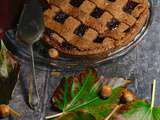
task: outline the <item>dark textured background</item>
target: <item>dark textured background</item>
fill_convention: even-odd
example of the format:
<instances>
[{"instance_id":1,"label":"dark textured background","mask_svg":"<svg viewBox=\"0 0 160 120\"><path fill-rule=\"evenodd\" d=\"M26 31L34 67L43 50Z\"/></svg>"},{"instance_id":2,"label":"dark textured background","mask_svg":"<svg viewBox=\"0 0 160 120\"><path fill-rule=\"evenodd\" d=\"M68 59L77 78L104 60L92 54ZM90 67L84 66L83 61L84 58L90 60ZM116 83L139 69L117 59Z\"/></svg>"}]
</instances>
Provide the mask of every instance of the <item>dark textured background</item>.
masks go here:
<instances>
[{"instance_id":1,"label":"dark textured background","mask_svg":"<svg viewBox=\"0 0 160 120\"><path fill-rule=\"evenodd\" d=\"M160 50L160 9L157 4L157 7L155 7L155 11L154 21L150 29L142 42L134 49L129 53L123 57L120 58L112 63L105 64L100 67L97 68L100 74L107 76L114 77L122 77L133 80L133 84L129 88L136 92L136 94L140 97L147 98L145 99L150 100L151 94L151 86L153 79L157 79L156 105L160 105ZM45 114L41 114L38 112L34 112L27 106L25 101L26 97L25 95L27 90L27 80L25 80L27 75L27 71L30 69L26 66L28 65L23 65L20 77L20 79L18 82L14 91L12 100L10 101L10 105L15 109L21 113L23 114L21 119L19 120L40 120L40 118ZM44 79L46 78L46 74L42 71L37 71L38 85L39 91L41 95L41 97L42 103L47 102L47 109L49 106L49 99L48 94L51 96L53 92L53 90L57 85L57 84L61 78L59 77L50 77L48 83L48 87L47 92L46 94L43 88L44 88ZM47 114L54 113L48 109L46 110ZM42 108L43 112L45 111L45 108ZM9 120L15 119L13 118L9 118ZM48 99L44 100L44 98L48 98Z\"/></svg>"}]
</instances>

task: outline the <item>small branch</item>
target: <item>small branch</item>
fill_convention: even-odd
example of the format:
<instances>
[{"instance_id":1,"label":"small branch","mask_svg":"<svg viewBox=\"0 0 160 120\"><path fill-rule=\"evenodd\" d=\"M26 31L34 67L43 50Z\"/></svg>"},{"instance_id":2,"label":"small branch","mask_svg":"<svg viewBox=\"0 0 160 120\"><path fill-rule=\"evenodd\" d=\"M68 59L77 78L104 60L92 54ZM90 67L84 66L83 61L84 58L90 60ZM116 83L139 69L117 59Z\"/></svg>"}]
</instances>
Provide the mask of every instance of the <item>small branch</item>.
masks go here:
<instances>
[{"instance_id":1,"label":"small branch","mask_svg":"<svg viewBox=\"0 0 160 120\"><path fill-rule=\"evenodd\" d=\"M46 120L58 117L62 115L63 114L65 113L58 113L58 114L47 116L45 118Z\"/></svg>"},{"instance_id":2,"label":"small branch","mask_svg":"<svg viewBox=\"0 0 160 120\"><path fill-rule=\"evenodd\" d=\"M10 113L15 116L17 117L21 117L21 114L17 112L11 108L9 106Z\"/></svg>"},{"instance_id":3,"label":"small branch","mask_svg":"<svg viewBox=\"0 0 160 120\"><path fill-rule=\"evenodd\" d=\"M151 111L154 107L155 99L156 87L156 80L153 81L152 96L151 105Z\"/></svg>"},{"instance_id":4,"label":"small branch","mask_svg":"<svg viewBox=\"0 0 160 120\"><path fill-rule=\"evenodd\" d=\"M107 117L106 119L105 117L105 120L109 120L113 115L121 106L122 105L117 105L113 110Z\"/></svg>"}]
</instances>

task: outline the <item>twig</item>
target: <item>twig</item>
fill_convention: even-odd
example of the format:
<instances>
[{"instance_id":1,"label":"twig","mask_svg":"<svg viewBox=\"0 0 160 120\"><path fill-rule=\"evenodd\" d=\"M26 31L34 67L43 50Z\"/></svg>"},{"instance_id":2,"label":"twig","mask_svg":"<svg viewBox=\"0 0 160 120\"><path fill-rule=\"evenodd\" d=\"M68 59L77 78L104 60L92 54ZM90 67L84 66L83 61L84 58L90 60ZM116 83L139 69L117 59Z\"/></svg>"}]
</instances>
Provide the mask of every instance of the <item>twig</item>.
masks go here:
<instances>
[{"instance_id":1,"label":"twig","mask_svg":"<svg viewBox=\"0 0 160 120\"><path fill-rule=\"evenodd\" d=\"M117 105L107 117L106 119L105 117L105 120L109 120L113 115L122 105Z\"/></svg>"},{"instance_id":2,"label":"twig","mask_svg":"<svg viewBox=\"0 0 160 120\"><path fill-rule=\"evenodd\" d=\"M54 115L46 116L45 118L46 120L58 117L62 115L63 113L64 115L63 111L62 113L59 113Z\"/></svg>"},{"instance_id":3,"label":"twig","mask_svg":"<svg viewBox=\"0 0 160 120\"><path fill-rule=\"evenodd\" d=\"M156 87L156 80L153 81L152 96L151 105L151 111L154 107L155 99Z\"/></svg>"},{"instance_id":4,"label":"twig","mask_svg":"<svg viewBox=\"0 0 160 120\"><path fill-rule=\"evenodd\" d=\"M9 106L10 113L15 116L17 117L21 117L21 114L17 112L11 108Z\"/></svg>"}]
</instances>

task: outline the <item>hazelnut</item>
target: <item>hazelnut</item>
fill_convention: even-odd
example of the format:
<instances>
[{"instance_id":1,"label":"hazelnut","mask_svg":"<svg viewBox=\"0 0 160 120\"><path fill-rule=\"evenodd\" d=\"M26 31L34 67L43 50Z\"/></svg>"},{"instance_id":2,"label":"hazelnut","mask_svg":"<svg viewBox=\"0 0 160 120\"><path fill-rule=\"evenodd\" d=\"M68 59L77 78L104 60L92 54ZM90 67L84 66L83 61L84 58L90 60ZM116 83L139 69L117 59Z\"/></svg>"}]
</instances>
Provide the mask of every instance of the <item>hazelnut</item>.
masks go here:
<instances>
[{"instance_id":1,"label":"hazelnut","mask_svg":"<svg viewBox=\"0 0 160 120\"><path fill-rule=\"evenodd\" d=\"M59 58L59 54L58 50L57 50L53 48L51 48L51 50L50 48L48 52L50 57L54 59L58 59Z\"/></svg>"},{"instance_id":2,"label":"hazelnut","mask_svg":"<svg viewBox=\"0 0 160 120\"><path fill-rule=\"evenodd\" d=\"M52 71L51 74L51 76L57 77L61 76L62 73L57 71Z\"/></svg>"},{"instance_id":3,"label":"hazelnut","mask_svg":"<svg viewBox=\"0 0 160 120\"><path fill-rule=\"evenodd\" d=\"M112 88L108 85L104 85L101 89L100 93L100 97L103 99L105 99L111 96L112 94Z\"/></svg>"},{"instance_id":4,"label":"hazelnut","mask_svg":"<svg viewBox=\"0 0 160 120\"><path fill-rule=\"evenodd\" d=\"M131 91L127 90L126 90L122 93L121 100L120 98L121 103L125 103L124 104L131 102L135 100L135 96L134 95Z\"/></svg>"},{"instance_id":5,"label":"hazelnut","mask_svg":"<svg viewBox=\"0 0 160 120\"><path fill-rule=\"evenodd\" d=\"M9 116L10 114L10 110L9 106L3 104L1 105L0 106L0 117L4 118L5 117Z\"/></svg>"}]
</instances>

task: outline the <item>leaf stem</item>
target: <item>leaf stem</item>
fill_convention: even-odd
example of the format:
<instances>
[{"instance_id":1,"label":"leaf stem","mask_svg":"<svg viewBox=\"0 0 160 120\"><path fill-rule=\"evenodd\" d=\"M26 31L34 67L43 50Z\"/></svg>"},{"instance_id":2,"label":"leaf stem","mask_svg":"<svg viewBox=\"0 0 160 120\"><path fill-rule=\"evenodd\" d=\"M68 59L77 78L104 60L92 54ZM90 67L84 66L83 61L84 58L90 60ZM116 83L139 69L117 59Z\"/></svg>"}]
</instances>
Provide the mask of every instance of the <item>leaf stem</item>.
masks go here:
<instances>
[{"instance_id":1,"label":"leaf stem","mask_svg":"<svg viewBox=\"0 0 160 120\"><path fill-rule=\"evenodd\" d=\"M89 73L89 75L85 78L84 83L80 90L77 94L73 99L71 102L68 106L67 105L65 109L64 107L64 111L67 111L72 105L76 103L76 102L82 94L86 86L88 86L88 82L89 82L94 79L92 77L91 75L90 77L91 73Z\"/></svg>"},{"instance_id":2,"label":"leaf stem","mask_svg":"<svg viewBox=\"0 0 160 120\"><path fill-rule=\"evenodd\" d=\"M105 117L105 120L109 120L112 116L121 106L122 105L117 105L107 117L106 119Z\"/></svg>"},{"instance_id":3,"label":"leaf stem","mask_svg":"<svg viewBox=\"0 0 160 120\"><path fill-rule=\"evenodd\" d=\"M46 116L45 118L46 120L58 117L62 115L63 114L65 113L62 112L54 115Z\"/></svg>"},{"instance_id":4,"label":"leaf stem","mask_svg":"<svg viewBox=\"0 0 160 120\"><path fill-rule=\"evenodd\" d=\"M94 101L98 100L98 97L95 98L87 102L85 102L82 104L75 106L74 107L67 110L64 112L70 112L80 108L84 106L94 102Z\"/></svg>"},{"instance_id":5,"label":"leaf stem","mask_svg":"<svg viewBox=\"0 0 160 120\"><path fill-rule=\"evenodd\" d=\"M99 98L97 97L92 100L88 102L84 103L81 105L79 105L68 110L64 112L53 115L47 116L46 115L45 119L50 119L58 117L67 112L70 112L81 107L86 105L97 100Z\"/></svg>"},{"instance_id":6,"label":"leaf stem","mask_svg":"<svg viewBox=\"0 0 160 120\"><path fill-rule=\"evenodd\" d=\"M156 80L153 81L152 96L151 105L151 111L154 107L155 99L156 87Z\"/></svg>"}]
</instances>

